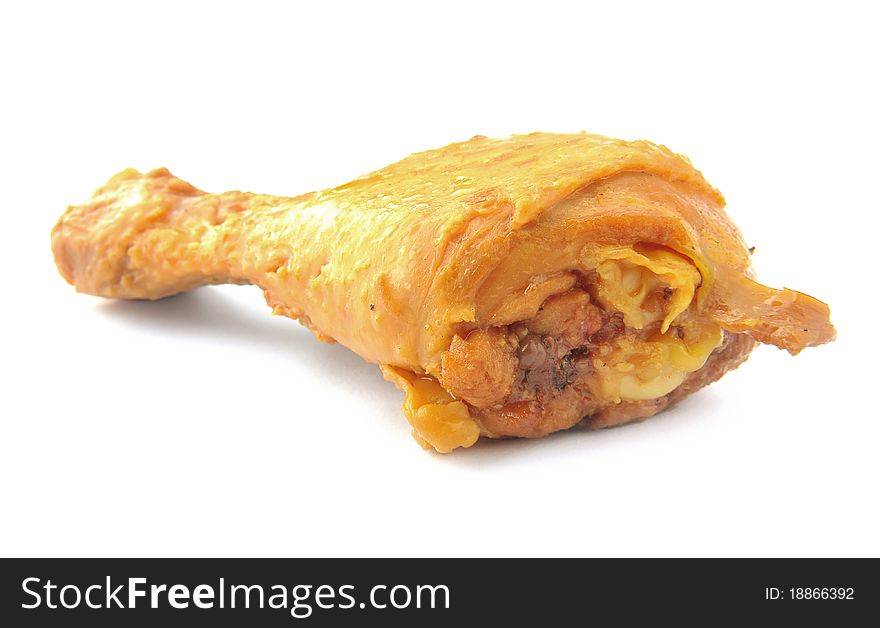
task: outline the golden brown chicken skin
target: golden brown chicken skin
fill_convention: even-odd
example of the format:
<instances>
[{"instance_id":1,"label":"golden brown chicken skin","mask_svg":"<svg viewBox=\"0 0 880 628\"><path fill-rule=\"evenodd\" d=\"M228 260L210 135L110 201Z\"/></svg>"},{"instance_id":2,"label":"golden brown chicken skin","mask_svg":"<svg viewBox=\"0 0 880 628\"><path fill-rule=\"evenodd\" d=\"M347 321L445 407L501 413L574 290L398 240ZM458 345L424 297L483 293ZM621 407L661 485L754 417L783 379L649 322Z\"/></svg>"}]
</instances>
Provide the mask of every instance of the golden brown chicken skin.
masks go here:
<instances>
[{"instance_id":1,"label":"golden brown chicken skin","mask_svg":"<svg viewBox=\"0 0 880 628\"><path fill-rule=\"evenodd\" d=\"M208 284L248 283L260 286L274 312L301 320L323 340L336 340L382 368L384 375L406 391L404 409L418 443L442 452L473 444L480 437L536 437L579 424L603 428L652 415L743 363L756 342L773 344L794 353L834 338L827 305L800 292L771 289L756 282L741 235L724 210L724 200L684 158L650 142L628 142L587 134L538 134L495 140L482 137L415 155L334 189L288 198L237 192L207 194L162 169L143 174L129 169L115 176L86 203L68 208L52 232L52 246L60 273L80 291L105 297L157 299Z\"/></svg>"}]
</instances>

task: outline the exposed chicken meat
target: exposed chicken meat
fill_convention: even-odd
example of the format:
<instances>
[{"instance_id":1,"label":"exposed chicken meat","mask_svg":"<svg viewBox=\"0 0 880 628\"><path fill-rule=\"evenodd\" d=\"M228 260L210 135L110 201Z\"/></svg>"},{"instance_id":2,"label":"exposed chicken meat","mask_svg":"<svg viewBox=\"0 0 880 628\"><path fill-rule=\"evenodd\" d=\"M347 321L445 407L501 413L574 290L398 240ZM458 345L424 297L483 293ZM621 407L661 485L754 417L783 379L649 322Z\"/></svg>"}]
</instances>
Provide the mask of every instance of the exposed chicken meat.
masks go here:
<instances>
[{"instance_id":1,"label":"exposed chicken meat","mask_svg":"<svg viewBox=\"0 0 880 628\"><path fill-rule=\"evenodd\" d=\"M477 407L485 407L500 403L510 395L516 377L517 363L515 356L516 338L510 338L506 332L497 328L491 328L487 330L473 330L464 337L457 335L453 337L449 350L441 358L441 382L446 389L461 399Z\"/></svg>"},{"instance_id":2,"label":"exposed chicken meat","mask_svg":"<svg viewBox=\"0 0 880 628\"><path fill-rule=\"evenodd\" d=\"M485 429L496 435L515 436L536 436L569 427L595 411L597 405L589 386L593 375L591 353L597 348L592 339L598 338L600 342L607 342L624 328L620 315L606 312L592 303L589 293L581 288L573 288L566 292L548 299L533 318L513 327L514 337L518 340L516 377L511 390L504 403L473 408Z\"/></svg>"},{"instance_id":3,"label":"exposed chicken meat","mask_svg":"<svg viewBox=\"0 0 880 628\"><path fill-rule=\"evenodd\" d=\"M574 288L566 292L548 299L539 310L536 316L524 323L531 334L555 338L557 343L566 350L586 344L589 337L600 329L604 323L601 309L590 303L590 295L582 289Z\"/></svg>"},{"instance_id":4,"label":"exposed chicken meat","mask_svg":"<svg viewBox=\"0 0 880 628\"><path fill-rule=\"evenodd\" d=\"M442 382L445 388L470 405L472 414L485 431L495 436L536 437L581 423L594 428L607 427L651 416L696 389L714 381L734 361L737 365L744 360L754 343L748 336L729 333L702 368L691 374L672 392L652 398L612 403L603 402L594 359L602 360L611 353L615 340L634 331L627 328L620 312L608 311L594 302L590 295L589 279L585 279L580 286L548 299L533 318L508 327L476 330L454 338L450 350L443 357ZM661 289L650 298L655 305L670 298L669 292ZM683 340L686 332L675 324L668 332ZM649 329L643 333L658 333Z\"/></svg>"}]
</instances>

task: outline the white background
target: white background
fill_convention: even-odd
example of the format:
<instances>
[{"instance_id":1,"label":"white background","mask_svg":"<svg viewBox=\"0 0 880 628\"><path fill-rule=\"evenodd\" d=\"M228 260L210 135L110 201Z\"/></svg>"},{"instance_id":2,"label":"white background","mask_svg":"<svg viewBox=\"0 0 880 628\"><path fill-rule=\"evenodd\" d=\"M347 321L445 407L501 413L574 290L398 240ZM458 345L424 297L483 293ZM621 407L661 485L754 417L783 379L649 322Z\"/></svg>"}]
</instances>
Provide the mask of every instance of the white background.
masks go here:
<instances>
[{"instance_id":1,"label":"white background","mask_svg":"<svg viewBox=\"0 0 880 628\"><path fill-rule=\"evenodd\" d=\"M880 555L876 312L878 119L876 18L869 3L611 3L435 3L433 8L377 3L150 3L8 3L0 13L2 218L2 437L0 441L0 555L782 555ZM492 136L537 130L574 132L582 129L628 139L651 138L689 156L728 200L729 211L744 230L762 280L811 293L830 303L840 340L793 358L774 348L760 347L746 365L668 412L638 425L600 432L570 431L543 440L485 443L446 457L421 451L410 438L398 391L371 366L341 346L323 345L293 321L271 316L256 287L211 288L156 303L111 302L74 293L53 268L48 231L68 204L82 202L111 175L128 166L147 169L163 165L205 190L241 189L287 195L334 186L407 155L481 133Z\"/></svg>"}]
</instances>

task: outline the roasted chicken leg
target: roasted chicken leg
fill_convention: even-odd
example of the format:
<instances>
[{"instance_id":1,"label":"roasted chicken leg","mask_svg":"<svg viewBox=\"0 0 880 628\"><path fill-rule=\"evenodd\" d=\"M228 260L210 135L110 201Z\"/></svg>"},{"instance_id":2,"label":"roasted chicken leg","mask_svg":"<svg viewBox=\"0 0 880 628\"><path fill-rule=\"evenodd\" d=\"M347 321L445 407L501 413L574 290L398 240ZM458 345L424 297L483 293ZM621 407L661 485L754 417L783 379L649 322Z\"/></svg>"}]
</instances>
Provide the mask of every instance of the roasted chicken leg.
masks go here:
<instances>
[{"instance_id":1,"label":"roasted chicken leg","mask_svg":"<svg viewBox=\"0 0 880 628\"><path fill-rule=\"evenodd\" d=\"M287 198L239 192L208 194L160 169L144 174L129 169L113 177L86 203L68 208L51 233L58 270L78 291L113 298L157 299L208 284L245 283L260 285L273 312L301 320L322 340L337 341L383 368L384 375L406 391L404 408L418 443L442 452L473 444L479 437L536 437L579 424L600 428L650 416L719 377L745 360L756 341L776 345L793 353L834 339L827 305L803 293L769 288L757 283L750 268L750 256L738 230L723 209L723 198L686 159L650 142L627 142L594 135L533 134L497 140L480 137L416 155L333 189Z\"/></svg>"}]
</instances>

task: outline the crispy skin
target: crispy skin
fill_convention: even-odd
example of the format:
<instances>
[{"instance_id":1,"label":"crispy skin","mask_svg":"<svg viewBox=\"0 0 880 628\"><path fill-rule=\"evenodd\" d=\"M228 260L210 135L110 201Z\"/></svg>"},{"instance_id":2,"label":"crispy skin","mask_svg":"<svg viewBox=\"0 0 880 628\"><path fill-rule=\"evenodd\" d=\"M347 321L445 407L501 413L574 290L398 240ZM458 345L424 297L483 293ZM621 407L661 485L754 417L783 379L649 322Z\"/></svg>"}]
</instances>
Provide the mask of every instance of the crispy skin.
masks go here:
<instances>
[{"instance_id":1,"label":"crispy skin","mask_svg":"<svg viewBox=\"0 0 880 628\"><path fill-rule=\"evenodd\" d=\"M482 137L413 156L334 189L288 198L237 192L207 194L162 169L143 174L130 169L115 176L86 203L68 208L52 232L52 246L60 273L81 292L116 298L156 299L211 283L259 284L274 312L299 319L324 340L336 340L382 368L387 377L408 391L407 412L419 439L441 451L471 444L478 434L536 436L586 420L593 426L608 425L649 415L743 361L753 338L795 352L833 339L827 306L806 294L768 288L755 282L744 241L723 208L723 198L686 159L650 142L627 142L589 134L561 135L539 133L499 140ZM588 389L550 377L560 394L544 394L542 400L516 399L520 342L513 327L526 320L545 337L571 346L594 334L620 335L620 318L597 312L589 300L571 292L566 307L540 308L585 281L584 250L593 245L632 246L642 243L664 246L691 261L702 277L692 314L721 325L737 341L714 353L707 364L663 400L597 407ZM570 377L571 364L562 365L563 379Z\"/></svg>"}]
</instances>

